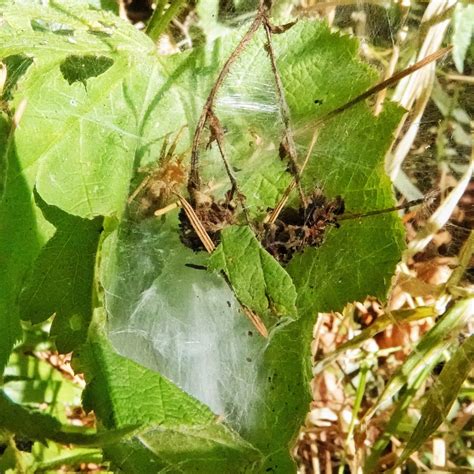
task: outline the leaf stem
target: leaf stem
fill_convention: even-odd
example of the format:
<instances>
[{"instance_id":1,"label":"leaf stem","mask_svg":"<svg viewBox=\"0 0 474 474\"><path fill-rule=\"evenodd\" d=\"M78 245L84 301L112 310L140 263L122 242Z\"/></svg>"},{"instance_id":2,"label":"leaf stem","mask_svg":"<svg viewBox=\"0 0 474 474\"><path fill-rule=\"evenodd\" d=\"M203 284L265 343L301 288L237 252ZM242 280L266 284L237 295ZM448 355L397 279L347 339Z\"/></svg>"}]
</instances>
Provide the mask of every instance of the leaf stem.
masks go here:
<instances>
[{"instance_id":1,"label":"leaf stem","mask_svg":"<svg viewBox=\"0 0 474 474\"><path fill-rule=\"evenodd\" d=\"M266 14L264 14L263 24L267 41L266 48L270 59L272 71L278 96L280 112L284 127L284 142L287 147L288 156L302 202L305 203L306 201L300 182L300 176L301 172L298 163L296 147L290 121L290 111L286 99L283 84L278 69L272 39L272 26Z\"/></svg>"},{"instance_id":2,"label":"leaf stem","mask_svg":"<svg viewBox=\"0 0 474 474\"><path fill-rule=\"evenodd\" d=\"M314 130L309 148L304 162L299 171L298 179L300 179L316 143L319 132L319 127L331 119L373 95L397 83L402 79L443 56L452 50L451 45L428 56L409 67L401 71L378 83L374 86L353 99L322 116L310 125ZM294 188L296 184L296 177L294 177L277 204L275 208L266 219L267 222L274 223L287 201L290 193Z\"/></svg>"},{"instance_id":3,"label":"leaf stem","mask_svg":"<svg viewBox=\"0 0 474 474\"><path fill-rule=\"evenodd\" d=\"M402 79L447 54L452 49L452 45L439 50L401 71L394 74L388 78L378 83L374 86L358 96L339 107L336 108L319 118L317 121L310 126L317 127L322 124L352 107L373 95L397 83Z\"/></svg>"},{"instance_id":4,"label":"leaf stem","mask_svg":"<svg viewBox=\"0 0 474 474\"><path fill-rule=\"evenodd\" d=\"M234 63L251 40L262 23L263 19L263 6L261 4L257 15L247 31L226 61L219 74L209 94L200 116L194 133L191 156L191 168L188 183L188 191L190 195L192 204L194 200L195 192L199 190L201 184L198 167L199 157L199 147L202 133L212 110L214 103L215 96L222 85L224 80L228 74L231 66Z\"/></svg>"},{"instance_id":5,"label":"leaf stem","mask_svg":"<svg viewBox=\"0 0 474 474\"><path fill-rule=\"evenodd\" d=\"M163 11L167 0L158 0L153 14L149 21L146 29L146 33L153 41L157 41L160 36L167 28L173 18L181 9L184 5L186 0L172 0L167 10Z\"/></svg>"}]
</instances>

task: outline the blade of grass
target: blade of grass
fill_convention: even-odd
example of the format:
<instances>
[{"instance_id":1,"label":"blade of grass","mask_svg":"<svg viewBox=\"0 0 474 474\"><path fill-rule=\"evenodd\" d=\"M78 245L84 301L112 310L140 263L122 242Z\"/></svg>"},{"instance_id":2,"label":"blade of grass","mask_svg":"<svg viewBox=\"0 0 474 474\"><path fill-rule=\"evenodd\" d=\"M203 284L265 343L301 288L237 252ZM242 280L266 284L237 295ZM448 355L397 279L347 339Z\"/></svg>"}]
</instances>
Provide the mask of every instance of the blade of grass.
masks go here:
<instances>
[{"instance_id":1,"label":"blade of grass","mask_svg":"<svg viewBox=\"0 0 474 474\"><path fill-rule=\"evenodd\" d=\"M423 228L413 240L411 240L403 256L403 260L406 261L415 254L422 251L428 244L432 240L434 236L447 222L465 191L468 185L471 181L474 170L474 149L473 149L470 163L462 177L447 197L431 216Z\"/></svg>"},{"instance_id":2,"label":"blade of grass","mask_svg":"<svg viewBox=\"0 0 474 474\"><path fill-rule=\"evenodd\" d=\"M453 271L446 285L447 291L454 289L460 282L464 274L467 270L470 264L472 256L474 252L474 230L471 230L470 234L468 238L463 245L459 253L458 258L458 265Z\"/></svg>"},{"instance_id":3,"label":"blade of grass","mask_svg":"<svg viewBox=\"0 0 474 474\"><path fill-rule=\"evenodd\" d=\"M399 466L429 438L444 420L456 398L463 383L469 374L474 364L474 335L471 335L455 352L451 358L445 365L430 391L427 400L422 409L420 419L404 450L399 458L395 467Z\"/></svg>"},{"instance_id":4,"label":"blade of grass","mask_svg":"<svg viewBox=\"0 0 474 474\"><path fill-rule=\"evenodd\" d=\"M186 2L185 0L172 0L167 10L164 13L164 1L159 1L152 16L149 21L146 29L146 33L153 41L157 41L160 36L167 28L172 19L177 15Z\"/></svg>"},{"instance_id":5,"label":"blade of grass","mask_svg":"<svg viewBox=\"0 0 474 474\"><path fill-rule=\"evenodd\" d=\"M474 297L456 302L428 332L424 336L402 366L394 375L388 383L383 392L377 401L367 412L362 421L367 422L383 404L396 394L405 384L411 384L425 368L428 363L428 365L439 358L440 354L451 344L453 340L469 320L474 312Z\"/></svg>"},{"instance_id":6,"label":"blade of grass","mask_svg":"<svg viewBox=\"0 0 474 474\"><path fill-rule=\"evenodd\" d=\"M313 374L316 375L323 371L329 365L342 355L345 351L356 348L362 344L363 342L379 333L385 329L390 325L394 323L412 321L434 316L436 314L434 308L428 307L419 307L415 309L402 310L398 310L387 313L377 318L375 322L365 329L359 334L342 345L323 359L317 363L313 369Z\"/></svg>"},{"instance_id":7,"label":"blade of grass","mask_svg":"<svg viewBox=\"0 0 474 474\"><path fill-rule=\"evenodd\" d=\"M384 453L386 448L389 443L392 436L397 436L400 424L403 421L408 409L418 390L430 375L432 370L438 361L436 358L422 370L418 376L411 384L407 385L406 389L397 404L395 409L390 418L381 435L376 441L365 463L363 473L370 474L377 472L381 472L381 466L378 465L380 458Z\"/></svg>"}]
</instances>

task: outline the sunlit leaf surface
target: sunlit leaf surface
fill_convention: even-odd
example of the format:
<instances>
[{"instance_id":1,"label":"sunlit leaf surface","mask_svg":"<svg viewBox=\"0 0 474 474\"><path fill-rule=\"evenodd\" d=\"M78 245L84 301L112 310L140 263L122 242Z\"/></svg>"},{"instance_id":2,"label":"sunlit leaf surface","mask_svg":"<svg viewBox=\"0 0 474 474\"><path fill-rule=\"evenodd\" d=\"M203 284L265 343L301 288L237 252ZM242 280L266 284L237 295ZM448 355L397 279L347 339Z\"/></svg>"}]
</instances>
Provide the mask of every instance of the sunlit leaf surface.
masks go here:
<instances>
[{"instance_id":1,"label":"sunlit leaf surface","mask_svg":"<svg viewBox=\"0 0 474 474\"><path fill-rule=\"evenodd\" d=\"M119 356L104 341L91 343L81 357L86 359L90 382L88 404L95 408L105 426L119 427L126 423L162 423L151 394L164 404L182 399L169 428L187 447L203 422L190 415L190 405L210 418L213 412L224 419L218 439L232 438L231 449L237 455L262 452L263 470L287 471L294 469L288 449L308 408L309 342L316 311L341 308L348 301L370 294L383 297L403 245L400 223L395 214L343 222L339 228L330 228L321 248L311 248L296 256L285 270L268 257L259 260L269 293L262 299L262 271L251 303L264 311L271 306L300 319L285 319L265 341L244 316L236 299L243 292L242 276L234 280L235 294L221 276L195 267L208 265L208 255L191 251L181 243L176 209L160 219L146 219L126 206L128 194L139 185L138 167L156 162L166 135L174 138L183 126L188 126L175 151L186 152L201 109L224 61L240 36L225 36L205 48L169 57L158 57L151 42L143 34L109 14L68 6L27 5L4 8L0 34L0 57L19 55L35 59L11 89L13 108L25 97L28 103L9 156L10 164L5 198L1 206L2 252L10 256L8 279L0 283L9 289L2 307L12 328L19 326L15 303L32 263L53 231L34 203L33 186L46 203L84 220L105 214L107 230L118 220L118 228L107 235L100 257L108 336ZM291 181L287 162L279 158L282 129L279 101L261 31L239 58L216 98L215 110L225 129L226 150L253 220L261 219ZM290 112L298 156L302 161L313 134L310 122L362 92L375 81L375 73L356 59L357 41L330 32L323 23L301 21L273 42ZM389 104L377 119L366 105L360 105L324 125L302 181L306 194L319 187L330 197L342 196L350 213L393 205L392 189L383 169L383 159L402 111ZM108 452L112 460L150 467L166 450L158 431ZM206 150L203 142L200 165L203 181L213 186L218 200L229 187L216 146ZM253 255L265 255L249 231L239 231L252 245L248 256L236 245L224 254L228 271L231 258L239 258L237 269L254 269ZM204 452L199 465L208 473L204 459L225 459L226 443L204 441L215 434L205 432L193 453ZM47 300L54 285L46 282L38 287ZM169 452L164 465L178 463ZM81 242L90 242L93 224ZM179 428L188 412L187 431ZM289 204L298 206L296 193ZM91 278L83 270L77 278Z\"/></svg>"}]
</instances>

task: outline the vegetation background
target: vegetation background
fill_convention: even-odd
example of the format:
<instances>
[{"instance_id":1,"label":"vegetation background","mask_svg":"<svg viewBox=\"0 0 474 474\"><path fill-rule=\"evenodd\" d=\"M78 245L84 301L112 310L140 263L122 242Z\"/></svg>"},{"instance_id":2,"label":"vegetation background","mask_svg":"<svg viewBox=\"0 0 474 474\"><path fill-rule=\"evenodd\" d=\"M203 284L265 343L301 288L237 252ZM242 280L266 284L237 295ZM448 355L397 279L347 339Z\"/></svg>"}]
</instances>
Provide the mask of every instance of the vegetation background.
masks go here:
<instances>
[{"instance_id":1,"label":"vegetation background","mask_svg":"<svg viewBox=\"0 0 474 474\"><path fill-rule=\"evenodd\" d=\"M286 268L267 262L276 283L268 284L271 307L249 291L248 268L232 267L228 260L245 240L251 258L264 260L262 247L248 233L223 233L227 249L210 257L188 257L172 230L152 216L156 209L177 213L174 192L188 178L191 143L181 129L196 121L218 72L258 12L258 1L119 1L83 2L0 2L2 139L0 253L3 268L1 302L2 390L0 394L0 472L295 472L474 472L474 392L473 207L472 152L474 6L468 2L441 0L425 2L280 0L272 3L272 22L300 21L273 37L299 151L308 149L307 126L376 84L449 45L453 48L438 60L368 97L366 109L382 117L379 121L359 109L343 112L341 121L321 132L315 150L320 162L309 162L303 185L312 190L315 179L328 195L342 194L355 221L342 221L341 229L331 228L316 260L319 270L298 255ZM214 373L211 364L178 374L162 366L148 338L133 340L139 332L157 331L151 343L163 348L173 336L148 318L147 326L139 326L140 308L173 311L161 294L159 308L135 296L152 286L141 277L150 261L155 273L161 261L151 249L162 246L176 259L162 270L178 276L185 264L212 266L226 274L238 302L227 287L204 287L211 304L234 305L243 302L273 333L272 309L286 316L318 313L317 318L281 338L266 355L273 372L253 373L255 397L280 414L279 426L265 410L256 427L245 425L245 415L229 415L229 427L213 416L220 412L208 386L197 388L192 374ZM247 160L242 142L253 143L260 152L282 131L273 123L282 103L270 82L273 70L261 60L270 53L252 42L237 60L217 102L228 146L253 219L257 220L291 181L285 166ZM114 127L130 131L131 109L139 116L150 92L139 85L154 77L163 91L180 91L159 103L160 112L136 134L154 138L153 126L164 126L157 140L135 150L132 184L115 160L109 168L98 159L82 160L71 168L66 159L83 146L80 157L124 153L135 146L93 127L115 115ZM334 161L345 155L380 178L380 194L351 197L352 168ZM310 92L293 78L303 75L297 60L307 54L312 25L324 21L330 28L315 26L328 55L317 53ZM393 182L398 205L417 200L423 204L400 211L406 237L394 212L373 223L358 215L394 204L386 173ZM225 383L247 402L229 411L249 409L253 397L231 379L245 376L239 367L245 361L228 357ZM64 96L74 108L86 96L101 105L78 127L72 112L61 109ZM215 169L214 151L200 147L203 179L219 186L225 173ZM172 277L159 282L171 302L186 299ZM87 182L87 199L77 192L75 181L61 181L75 173ZM215 331L205 316L213 308L195 309L205 333ZM311 399L299 389L309 382L306 369L311 341ZM110 86L129 71L137 77L116 90ZM304 289L306 272L319 282L321 289ZM380 155L385 161L359 162L359 154ZM245 357L258 367L260 345ZM335 284L338 280L364 280L360 287ZM164 58L158 67L147 61L156 51ZM109 318L107 332L100 329L106 308ZM235 350L229 340L220 335L225 350ZM212 51L219 64L217 68L203 51ZM150 167L160 155L168 166ZM122 187L125 192L109 198L108 191ZM306 97L320 112L306 111ZM49 154L55 139L59 144L58 155ZM370 254L382 241L387 251ZM146 177L152 176L159 189L151 189ZM171 116L180 100L184 112ZM272 184L265 189L252 175ZM295 441L293 422L302 427ZM144 48L144 33L154 42ZM343 90L330 89L337 78ZM124 193L129 199L127 211L123 210ZM79 92L65 93L67 83ZM96 88L91 77L104 79ZM82 22L88 33L77 33ZM195 397L183 393L168 378Z\"/></svg>"}]
</instances>

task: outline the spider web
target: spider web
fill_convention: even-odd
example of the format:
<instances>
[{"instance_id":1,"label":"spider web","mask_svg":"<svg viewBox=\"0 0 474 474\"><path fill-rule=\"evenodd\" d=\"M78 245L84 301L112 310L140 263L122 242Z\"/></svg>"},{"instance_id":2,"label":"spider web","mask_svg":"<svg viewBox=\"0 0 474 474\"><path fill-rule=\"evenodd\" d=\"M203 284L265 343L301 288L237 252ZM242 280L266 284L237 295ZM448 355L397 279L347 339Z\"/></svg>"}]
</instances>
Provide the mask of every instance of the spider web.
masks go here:
<instances>
[{"instance_id":1,"label":"spider web","mask_svg":"<svg viewBox=\"0 0 474 474\"><path fill-rule=\"evenodd\" d=\"M253 416L251 402L258 392L256 360L264 356L265 342L251 334L233 293L216 277L194 268L183 268L188 262L197 265L206 263L189 250L183 251L173 231L178 223L169 218L169 233L157 233L156 222L130 223L126 240L119 244L117 258L110 264L118 267L105 273L126 274L127 278L105 284L108 297L107 309L110 316L109 336L119 351L170 378L185 390L205 402L218 414L223 414L237 426L245 426ZM442 196L429 210L431 214L450 191L460 183L469 171L470 155L469 123L472 109L466 100L469 93L464 86L442 78L433 81L431 94L424 107L416 107L424 101L419 92L414 103L409 104L408 117L387 159L387 168L393 178L398 199L403 203L436 190ZM216 96L215 111L224 125L228 156L238 157L244 143L254 148L254 159L247 162L249 173L240 172L238 158L233 162L252 215L262 215L265 210L255 204L263 191L272 205L283 187L276 177L285 175L285 165L274 160L276 138L281 136L283 128L279 115L278 95L271 77L270 62L265 72L247 60L236 60L226 81L227 87ZM360 54L384 74L389 67L389 50L400 49L399 62L403 65L413 62L416 52L409 42L423 37L414 31L413 24L422 20L423 10L418 5L407 11L394 6L362 5L343 5L339 7L281 1L274 5L282 23L298 17L327 19L335 30L360 38ZM449 275L472 226L472 214L469 209L473 190L472 183L465 186L466 190L451 220L435 231L429 244L408 262L412 276L416 279L429 267L434 270L427 283L438 282ZM185 49L205 41L197 34L193 44L192 28L200 29L209 41L236 30L255 14L255 2L219 2L208 0L184 11L171 29L176 43ZM210 149L200 146L202 178L221 198L229 187L223 166L217 171L220 158L215 146ZM415 239L418 232L422 231L430 214L415 213L407 223L410 239ZM393 157L403 155L399 145L407 140L414 121L419 127L397 169L393 171ZM173 260L161 255L162 239L174 241ZM179 321L153 320L149 315L163 313L179 314ZM234 378L242 379L241 394L228 392ZM293 122L294 134L305 133L305 125L295 117ZM329 177L320 175L316 184L324 191ZM263 178L263 183L256 184L250 176L256 169ZM244 401L237 412L231 402L235 396ZM395 97L400 99L408 80L398 86ZM315 93L313 105L324 107L324 101ZM329 150L321 147L316 150L316 156L326 156ZM452 67L447 59L441 61L441 68L447 70ZM228 353L230 357L214 358L214 353ZM227 315L209 320L209 313ZM234 363L239 359L248 361L246 367ZM176 333L175 324L182 324L183 332ZM425 302L433 302L433 296L426 295ZM179 283L169 276L179 274ZM420 73L419 82L429 79ZM196 272L203 273L196 284ZM445 28L442 34L448 36L450 32ZM272 162L261 157L272 156ZM198 323L205 320L206 328ZM382 102L382 95L374 99ZM168 364L175 359L179 364Z\"/></svg>"}]
</instances>

